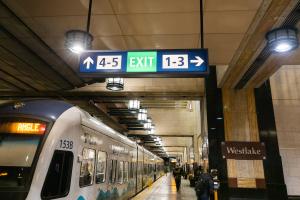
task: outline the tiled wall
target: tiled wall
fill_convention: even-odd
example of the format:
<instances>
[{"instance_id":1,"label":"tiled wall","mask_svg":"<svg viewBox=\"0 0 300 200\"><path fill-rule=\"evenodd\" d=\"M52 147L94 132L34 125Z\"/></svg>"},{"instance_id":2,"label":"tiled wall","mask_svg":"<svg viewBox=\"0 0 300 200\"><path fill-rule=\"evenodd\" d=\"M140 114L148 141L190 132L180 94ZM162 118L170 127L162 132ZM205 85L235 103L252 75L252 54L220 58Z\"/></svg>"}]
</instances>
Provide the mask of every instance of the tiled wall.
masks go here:
<instances>
[{"instance_id":1,"label":"tiled wall","mask_svg":"<svg viewBox=\"0 0 300 200\"><path fill-rule=\"evenodd\" d=\"M284 66L270 79L273 103L275 115L276 126L280 151L282 157L282 161L285 181L289 195L300 195L300 66Z\"/></svg>"}]
</instances>

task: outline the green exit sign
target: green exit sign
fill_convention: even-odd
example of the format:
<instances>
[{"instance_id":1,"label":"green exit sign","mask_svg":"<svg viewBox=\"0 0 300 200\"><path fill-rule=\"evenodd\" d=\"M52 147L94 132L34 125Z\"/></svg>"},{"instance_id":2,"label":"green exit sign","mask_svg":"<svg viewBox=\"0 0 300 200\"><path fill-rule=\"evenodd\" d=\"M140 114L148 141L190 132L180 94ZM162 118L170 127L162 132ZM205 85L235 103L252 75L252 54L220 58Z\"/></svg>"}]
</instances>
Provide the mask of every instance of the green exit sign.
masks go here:
<instances>
[{"instance_id":1,"label":"green exit sign","mask_svg":"<svg viewBox=\"0 0 300 200\"><path fill-rule=\"evenodd\" d=\"M127 72L156 72L157 58L157 52L153 51L148 51L144 52L128 52L127 57Z\"/></svg>"}]
</instances>

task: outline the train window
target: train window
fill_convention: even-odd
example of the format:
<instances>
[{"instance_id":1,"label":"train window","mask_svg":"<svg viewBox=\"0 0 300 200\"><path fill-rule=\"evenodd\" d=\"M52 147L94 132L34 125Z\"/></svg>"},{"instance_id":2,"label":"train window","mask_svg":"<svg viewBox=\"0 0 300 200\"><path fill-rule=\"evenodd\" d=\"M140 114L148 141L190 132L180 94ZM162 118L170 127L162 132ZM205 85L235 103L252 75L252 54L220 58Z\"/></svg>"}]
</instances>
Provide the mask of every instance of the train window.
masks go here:
<instances>
[{"instance_id":1,"label":"train window","mask_svg":"<svg viewBox=\"0 0 300 200\"><path fill-rule=\"evenodd\" d=\"M107 156L106 152L98 151L97 160L96 178L96 183L104 183L105 181L106 164L106 160Z\"/></svg>"},{"instance_id":2,"label":"train window","mask_svg":"<svg viewBox=\"0 0 300 200\"><path fill-rule=\"evenodd\" d=\"M0 129L0 174L4 174L0 178L0 188L10 188L27 187L30 181L31 174L32 168L32 164L42 137L39 135L30 135L12 134L4 133ZM3 129L3 122L1 118L0 125ZM7 125L6 128L10 128Z\"/></svg>"},{"instance_id":3,"label":"train window","mask_svg":"<svg viewBox=\"0 0 300 200\"><path fill-rule=\"evenodd\" d=\"M116 179L117 160L111 160L110 176L109 181L111 183L115 183Z\"/></svg>"},{"instance_id":4,"label":"train window","mask_svg":"<svg viewBox=\"0 0 300 200\"><path fill-rule=\"evenodd\" d=\"M136 165L133 161L131 164L132 164L131 174L131 178L134 178L134 174L136 173Z\"/></svg>"},{"instance_id":5,"label":"train window","mask_svg":"<svg viewBox=\"0 0 300 200\"><path fill-rule=\"evenodd\" d=\"M71 178L73 162L73 153L69 151L64 151L56 150L52 158L44 184L42 189L41 196L42 199L49 199L58 198L66 196L69 193Z\"/></svg>"},{"instance_id":6,"label":"train window","mask_svg":"<svg viewBox=\"0 0 300 200\"><path fill-rule=\"evenodd\" d=\"M141 161L140 161L138 165L138 174L141 175L142 175L143 171L143 165Z\"/></svg>"},{"instance_id":7,"label":"train window","mask_svg":"<svg viewBox=\"0 0 300 200\"><path fill-rule=\"evenodd\" d=\"M128 165L129 169L129 179L133 178L132 175L133 168L132 163L133 162L129 162L129 167Z\"/></svg>"},{"instance_id":8,"label":"train window","mask_svg":"<svg viewBox=\"0 0 300 200\"><path fill-rule=\"evenodd\" d=\"M114 163L112 159L111 162L109 177L109 183L113 183L113 165Z\"/></svg>"},{"instance_id":9,"label":"train window","mask_svg":"<svg viewBox=\"0 0 300 200\"><path fill-rule=\"evenodd\" d=\"M128 167L128 162L124 162L124 182L128 182L128 172L129 174Z\"/></svg>"},{"instance_id":10,"label":"train window","mask_svg":"<svg viewBox=\"0 0 300 200\"><path fill-rule=\"evenodd\" d=\"M146 175L148 170L147 169L147 164L144 164L144 174Z\"/></svg>"},{"instance_id":11,"label":"train window","mask_svg":"<svg viewBox=\"0 0 300 200\"><path fill-rule=\"evenodd\" d=\"M133 177L134 167L134 163L132 162L130 162L129 171L129 178L133 178L134 176Z\"/></svg>"},{"instance_id":12,"label":"train window","mask_svg":"<svg viewBox=\"0 0 300 200\"><path fill-rule=\"evenodd\" d=\"M123 182L123 178L124 166L124 162L123 161L119 161L118 168L118 183L122 184Z\"/></svg>"},{"instance_id":13,"label":"train window","mask_svg":"<svg viewBox=\"0 0 300 200\"><path fill-rule=\"evenodd\" d=\"M131 177L131 162L128 162L128 181Z\"/></svg>"},{"instance_id":14,"label":"train window","mask_svg":"<svg viewBox=\"0 0 300 200\"><path fill-rule=\"evenodd\" d=\"M86 148L84 148L83 151L83 159L81 164L80 173L80 178L79 183L80 187L91 185L92 185L93 181L94 173L95 153L96 155L95 150Z\"/></svg>"}]
</instances>

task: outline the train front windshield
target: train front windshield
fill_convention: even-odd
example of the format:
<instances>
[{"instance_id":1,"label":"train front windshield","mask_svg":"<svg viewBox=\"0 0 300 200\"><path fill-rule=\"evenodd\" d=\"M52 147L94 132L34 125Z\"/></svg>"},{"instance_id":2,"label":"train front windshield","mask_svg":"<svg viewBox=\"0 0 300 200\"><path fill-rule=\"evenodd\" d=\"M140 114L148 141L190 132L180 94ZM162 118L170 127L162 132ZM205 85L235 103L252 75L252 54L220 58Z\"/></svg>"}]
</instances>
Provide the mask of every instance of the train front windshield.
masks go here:
<instances>
[{"instance_id":1,"label":"train front windshield","mask_svg":"<svg viewBox=\"0 0 300 200\"><path fill-rule=\"evenodd\" d=\"M42 123L30 122L27 121L23 122L16 122L6 121L0 120L0 188L22 188L26 187L29 183L31 178L33 165L36 154L43 135L46 129L46 124Z\"/></svg>"}]
</instances>

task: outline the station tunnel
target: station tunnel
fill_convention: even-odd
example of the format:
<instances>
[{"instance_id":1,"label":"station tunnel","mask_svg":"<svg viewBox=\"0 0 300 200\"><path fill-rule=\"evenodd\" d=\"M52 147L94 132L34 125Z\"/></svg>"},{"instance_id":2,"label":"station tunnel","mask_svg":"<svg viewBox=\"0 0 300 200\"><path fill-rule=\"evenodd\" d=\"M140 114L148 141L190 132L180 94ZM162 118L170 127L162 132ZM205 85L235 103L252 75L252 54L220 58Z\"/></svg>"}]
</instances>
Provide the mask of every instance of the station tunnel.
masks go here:
<instances>
[{"instance_id":1,"label":"station tunnel","mask_svg":"<svg viewBox=\"0 0 300 200\"><path fill-rule=\"evenodd\" d=\"M300 106L299 36L300 2L295 0L61 0L0 0L0 200L64 199L69 200L131 199L135 200L174 199L248 200L252 199L293 200L300 199Z\"/></svg>"}]
</instances>

